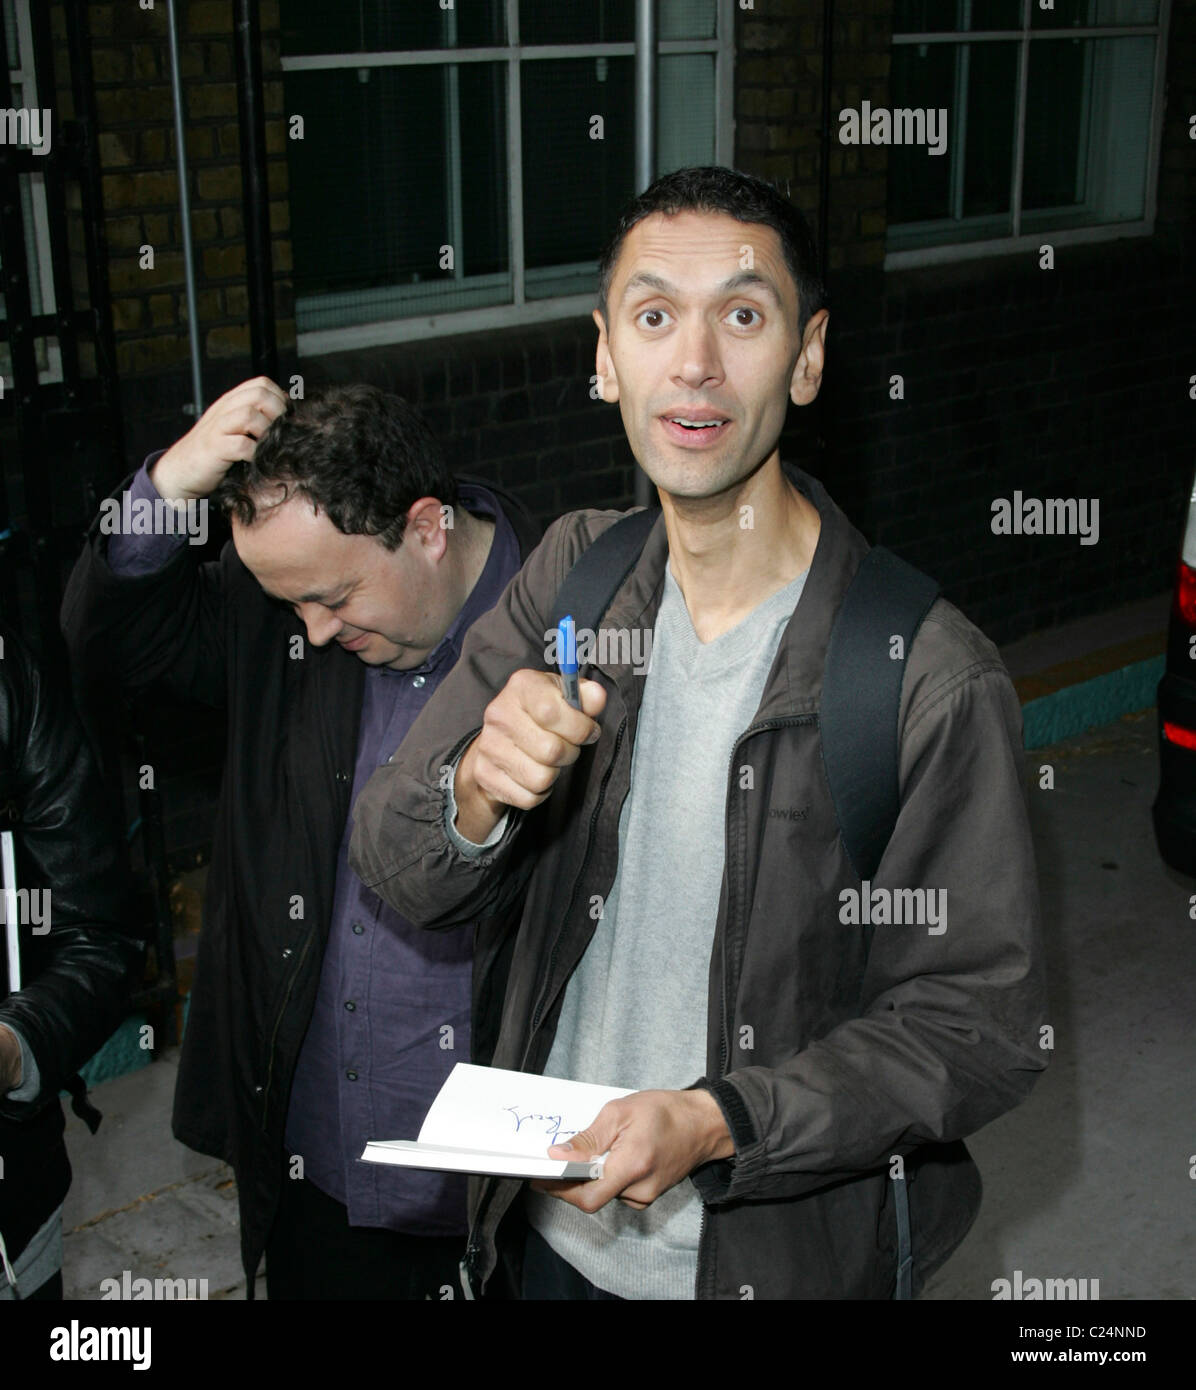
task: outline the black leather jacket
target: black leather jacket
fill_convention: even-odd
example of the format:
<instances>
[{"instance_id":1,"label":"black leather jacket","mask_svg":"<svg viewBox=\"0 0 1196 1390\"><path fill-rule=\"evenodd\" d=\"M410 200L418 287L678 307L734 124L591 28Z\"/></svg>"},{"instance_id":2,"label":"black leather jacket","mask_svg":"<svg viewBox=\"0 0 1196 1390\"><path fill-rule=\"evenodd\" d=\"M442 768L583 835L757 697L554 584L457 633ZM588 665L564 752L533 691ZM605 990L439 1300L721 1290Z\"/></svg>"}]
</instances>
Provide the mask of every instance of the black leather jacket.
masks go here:
<instances>
[{"instance_id":1,"label":"black leather jacket","mask_svg":"<svg viewBox=\"0 0 1196 1390\"><path fill-rule=\"evenodd\" d=\"M22 990L10 994L5 953L0 946L0 1021L23 1035L38 1065L41 1087L35 1099L17 1103L0 1094L0 1156L4 1164L0 1193L0 1232L13 1262L66 1195L70 1180L58 1093L119 1025L144 957L144 946L133 933L127 861L115 817L69 695L48 681L18 636L0 622L0 829L14 832L18 887L50 891L49 932L36 931L37 921L24 922L20 930Z\"/></svg>"}]
</instances>

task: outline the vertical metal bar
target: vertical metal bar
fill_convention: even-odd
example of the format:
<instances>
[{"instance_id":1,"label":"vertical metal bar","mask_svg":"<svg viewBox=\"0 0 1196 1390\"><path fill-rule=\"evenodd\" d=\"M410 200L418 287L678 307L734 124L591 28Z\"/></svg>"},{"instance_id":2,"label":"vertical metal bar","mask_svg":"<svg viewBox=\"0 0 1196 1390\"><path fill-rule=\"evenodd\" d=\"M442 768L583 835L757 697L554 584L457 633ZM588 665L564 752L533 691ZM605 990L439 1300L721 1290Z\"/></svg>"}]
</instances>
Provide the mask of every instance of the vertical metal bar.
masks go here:
<instances>
[{"instance_id":1,"label":"vertical metal bar","mask_svg":"<svg viewBox=\"0 0 1196 1390\"><path fill-rule=\"evenodd\" d=\"M716 124L715 163L732 167L734 163L734 36L733 28L735 9L734 0L719 0L716 21L717 50L715 54L716 70Z\"/></svg>"},{"instance_id":2,"label":"vertical metal bar","mask_svg":"<svg viewBox=\"0 0 1196 1390\"><path fill-rule=\"evenodd\" d=\"M507 140L509 171L508 199L510 235L509 255L512 275L513 305L522 305L525 301L525 288L522 147L521 82L519 54L519 31L518 0L507 0L507 41L510 52L507 65Z\"/></svg>"},{"instance_id":3,"label":"vertical metal bar","mask_svg":"<svg viewBox=\"0 0 1196 1390\"><path fill-rule=\"evenodd\" d=\"M66 0L67 34L76 121L81 129L79 179L89 304L92 312L97 375L111 424L111 455L119 468L123 460L123 425L119 404L119 382L116 364L110 293L107 274L108 258L104 221L95 96L91 64L91 50L86 0Z\"/></svg>"},{"instance_id":4,"label":"vertical metal bar","mask_svg":"<svg viewBox=\"0 0 1196 1390\"><path fill-rule=\"evenodd\" d=\"M951 216L956 221L962 220L965 197L966 173L966 146L970 81L970 44L964 43L957 46L956 55L954 92L953 96L956 114L956 128L952 135L951 166ZM971 30L972 0L960 0L962 15L961 30Z\"/></svg>"},{"instance_id":5,"label":"vertical metal bar","mask_svg":"<svg viewBox=\"0 0 1196 1390\"><path fill-rule=\"evenodd\" d=\"M635 80L636 102L635 145L635 187L637 194L648 187L655 177L656 129L656 11L655 0L636 0L635 31Z\"/></svg>"},{"instance_id":6,"label":"vertical metal bar","mask_svg":"<svg viewBox=\"0 0 1196 1390\"><path fill-rule=\"evenodd\" d=\"M246 242L247 276L252 358L255 372L276 379L278 371L263 102L260 27L256 4L249 0L235 0L235 45L237 72L238 120L242 176L242 199Z\"/></svg>"},{"instance_id":7,"label":"vertical metal bar","mask_svg":"<svg viewBox=\"0 0 1196 1390\"><path fill-rule=\"evenodd\" d=\"M652 182L655 176L656 132L656 13L655 0L636 0L635 33L635 88L636 92L635 151L635 187L637 194L644 191ZM634 481L635 505L647 507L653 504L654 486L641 467L636 466Z\"/></svg>"},{"instance_id":8,"label":"vertical metal bar","mask_svg":"<svg viewBox=\"0 0 1196 1390\"><path fill-rule=\"evenodd\" d=\"M825 288L827 284L829 261L828 245L829 229L831 127L832 72L834 0L824 0L822 19L822 57L821 110L818 231L818 248L820 278ZM816 399L825 400L825 392Z\"/></svg>"},{"instance_id":9,"label":"vertical metal bar","mask_svg":"<svg viewBox=\"0 0 1196 1390\"><path fill-rule=\"evenodd\" d=\"M450 243L453 249L453 279L459 281L463 278L463 207L461 153L461 123L459 80L459 64L449 64L445 70L445 91L448 143L446 170L447 218L450 231ZM447 44L455 49L458 38L456 9L442 12Z\"/></svg>"},{"instance_id":10,"label":"vertical metal bar","mask_svg":"<svg viewBox=\"0 0 1196 1390\"><path fill-rule=\"evenodd\" d=\"M14 838L12 832L5 831L0 834L0 871L3 877L3 891L5 910L7 954L7 992L15 994L22 990L22 980L19 929L19 900L17 896L18 887L16 874Z\"/></svg>"},{"instance_id":11,"label":"vertical metal bar","mask_svg":"<svg viewBox=\"0 0 1196 1390\"><path fill-rule=\"evenodd\" d=\"M1011 195L1011 236L1016 238L1021 234L1022 192L1028 75L1031 14L1032 0L1024 0L1022 37L1019 46L1019 58L1017 100L1015 119L1015 145Z\"/></svg>"},{"instance_id":12,"label":"vertical metal bar","mask_svg":"<svg viewBox=\"0 0 1196 1390\"><path fill-rule=\"evenodd\" d=\"M201 366L201 353L188 180L188 164L186 154L182 83L180 68L176 12L176 0L167 0L168 36L176 145L185 286L188 315L193 403L195 416L202 414L204 406Z\"/></svg>"}]
</instances>

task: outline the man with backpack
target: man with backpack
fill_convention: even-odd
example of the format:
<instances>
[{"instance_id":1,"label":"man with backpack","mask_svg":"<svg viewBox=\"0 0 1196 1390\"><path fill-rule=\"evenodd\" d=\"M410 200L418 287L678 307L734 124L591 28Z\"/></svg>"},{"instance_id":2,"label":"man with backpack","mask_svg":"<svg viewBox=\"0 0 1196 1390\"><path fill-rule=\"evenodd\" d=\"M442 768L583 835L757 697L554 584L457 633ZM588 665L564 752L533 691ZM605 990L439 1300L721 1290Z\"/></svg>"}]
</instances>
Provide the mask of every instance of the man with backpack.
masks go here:
<instances>
[{"instance_id":1,"label":"man with backpack","mask_svg":"<svg viewBox=\"0 0 1196 1390\"><path fill-rule=\"evenodd\" d=\"M634 454L661 494L662 514L576 511L555 522L496 608L473 628L460 660L390 766L376 772L357 803L350 859L363 881L411 919L434 929L524 898L492 1065L630 1088L552 1157L607 1155L602 1178L578 1182L476 1181L464 1274L467 1291L554 1298L910 1298L964 1237L979 1207L980 1178L961 1140L1022 1100L1047 1059L1039 1044L1043 990L1036 879L1022 786L1019 705L995 648L916 571L869 547L815 479L781 462L778 444L788 402L808 405L821 385L827 321L808 227L787 201L761 181L716 167L662 177L626 209L600 267L597 368L605 400L618 402ZM653 634L649 672L624 659L643 642L598 641L575 709L548 665L553 625L570 606L579 626Z\"/></svg>"}]
</instances>

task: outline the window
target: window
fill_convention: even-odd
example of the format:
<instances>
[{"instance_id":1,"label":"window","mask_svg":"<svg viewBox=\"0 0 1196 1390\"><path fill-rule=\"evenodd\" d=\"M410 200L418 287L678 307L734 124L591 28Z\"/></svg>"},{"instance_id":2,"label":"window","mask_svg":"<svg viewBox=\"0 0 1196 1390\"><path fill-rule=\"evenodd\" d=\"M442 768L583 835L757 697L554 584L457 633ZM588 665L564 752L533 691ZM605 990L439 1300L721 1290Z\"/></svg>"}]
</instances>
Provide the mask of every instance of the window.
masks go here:
<instances>
[{"instance_id":1,"label":"window","mask_svg":"<svg viewBox=\"0 0 1196 1390\"><path fill-rule=\"evenodd\" d=\"M296 314L301 354L558 317L592 308L598 254L622 203L634 192L635 102L635 0L594 0L584 5L547 0L460 0L450 8L366 0L328 5L325 0L285 0L281 10ZM657 0L656 170L730 161L731 0Z\"/></svg>"},{"instance_id":2,"label":"window","mask_svg":"<svg viewBox=\"0 0 1196 1390\"><path fill-rule=\"evenodd\" d=\"M1052 244L1150 232L1153 228L1167 0L896 0L891 70L892 108L946 112L947 149L943 157L929 153L926 145L895 145L889 149L889 222L886 264L890 268L1035 246L1049 233Z\"/></svg>"}]
</instances>

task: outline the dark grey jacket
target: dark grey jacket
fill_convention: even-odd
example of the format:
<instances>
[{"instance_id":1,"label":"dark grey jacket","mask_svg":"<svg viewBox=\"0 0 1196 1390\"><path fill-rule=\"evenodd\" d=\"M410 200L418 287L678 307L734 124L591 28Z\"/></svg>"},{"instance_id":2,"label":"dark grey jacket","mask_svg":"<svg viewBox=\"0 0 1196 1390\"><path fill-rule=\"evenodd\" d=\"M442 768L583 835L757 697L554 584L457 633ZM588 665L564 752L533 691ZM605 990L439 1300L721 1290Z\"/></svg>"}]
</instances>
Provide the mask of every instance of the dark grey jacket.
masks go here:
<instances>
[{"instance_id":1,"label":"dark grey jacket","mask_svg":"<svg viewBox=\"0 0 1196 1390\"><path fill-rule=\"evenodd\" d=\"M897 1239L893 1156L903 1157L912 1230L914 1292L963 1239L979 1207L980 1176L960 1140L1022 1101L1048 1058L1038 1045L1044 1002L1035 865L1024 801L1019 705L995 647L948 602L935 602L908 653L900 713L900 816L872 887L946 889L948 930L934 935L924 926L877 926L872 933L840 921L840 890L859 887L840 837L820 755L819 706L827 640L839 604L868 545L815 479L786 470L821 515L821 534L802 598L784 634L756 716L735 745L728 776L725 873L711 956L705 1085L720 1104L735 1144L735 1158L703 1165L690 1176L705 1204L695 1296L708 1298L886 1298L895 1292ZM527 897L510 969L494 1066L540 1072L548 1057L567 981L591 939L590 897L608 894L616 872L618 815L629 786L641 678L618 664L590 672L608 691L601 738L564 771L550 797L532 813L515 813L493 853L467 861L446 838L440 771L480 729L485 706L517 668L542 668L553 597L578 554L619 515L591 511L568 514L553 525L497 607L472 629L456 669L412 728L394 763L376 772L358 802L350 859L361 878L409 918L431 927L449 927L525 890ZM467 1274L480 1287L499 1263L499 1226L519 1188L519 1180L488 1178L473 1183ZM660 602L668 543L661 519L602 625L650 629Z\"/></svg>"}]
</instances>

